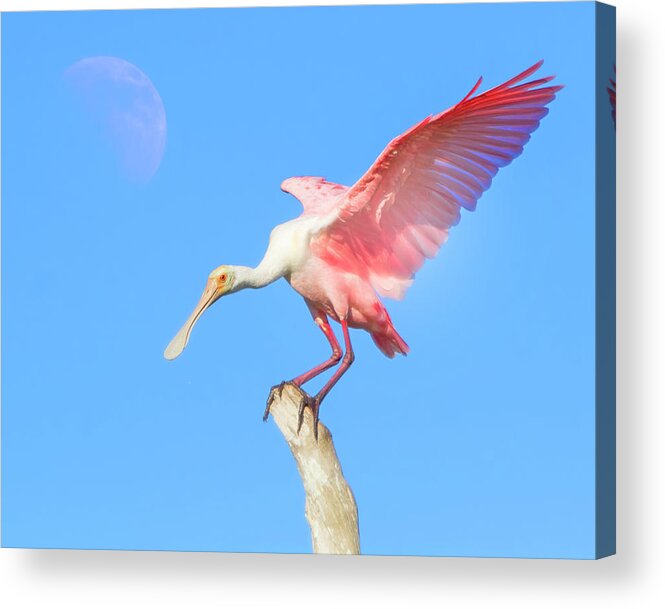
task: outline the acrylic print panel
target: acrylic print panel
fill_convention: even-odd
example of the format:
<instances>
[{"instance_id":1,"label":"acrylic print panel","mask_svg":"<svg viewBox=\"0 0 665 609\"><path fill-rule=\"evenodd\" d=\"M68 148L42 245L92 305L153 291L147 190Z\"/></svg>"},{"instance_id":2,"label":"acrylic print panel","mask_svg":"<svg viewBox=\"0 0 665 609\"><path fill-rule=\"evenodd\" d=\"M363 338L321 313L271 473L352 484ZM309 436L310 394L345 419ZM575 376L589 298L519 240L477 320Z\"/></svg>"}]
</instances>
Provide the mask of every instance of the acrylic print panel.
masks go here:
<instances>
[{"instance_id":1,"label":"acrylic print panel","mask_svg":"<svg viewBox=\"0 0 665 609\"><path fill-rule=\"evenodd\" d=\"M594 558L614 553L613 395L614 387L614 126L608 86L614 75L614 10L592 2L23 13L2 15L2 465L2 544L7 547L276 552L353 552L408 555ZM303 385L273 392L272 416L261 422L271 387L291 378ZM201 297L202 314L193 329L176 334ZM321 361L332 367L309 381L303 374ZM282 181L293 176L319 176L352 189L313 180ZM529 75L484 95L542 61ZM341 347L331 350L327 317ZM340 359L350 340L355 356ZM349 367L321 402L321 393ZM315 439L312 412L322 419ZM304 425L296 434L300 403Z\"/></svg>"}]
</instances>

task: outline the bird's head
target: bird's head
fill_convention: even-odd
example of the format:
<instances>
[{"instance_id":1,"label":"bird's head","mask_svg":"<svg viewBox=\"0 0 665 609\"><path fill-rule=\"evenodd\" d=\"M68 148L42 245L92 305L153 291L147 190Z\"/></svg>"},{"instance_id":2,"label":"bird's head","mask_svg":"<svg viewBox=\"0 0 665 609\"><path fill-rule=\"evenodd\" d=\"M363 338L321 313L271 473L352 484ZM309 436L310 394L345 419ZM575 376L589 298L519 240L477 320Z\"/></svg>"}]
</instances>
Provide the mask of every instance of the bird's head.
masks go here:
<instances>
[{"instance_id":1,"label":"bird's head","mask_svg":"<svg viewBox=\"0 0 665 609\"><path fill-rule=\"evenodd\" d=\"M171 341L164 352L164 357L168 360L173 360L181 354L187 344L191 332L194 325L206 309L223 296L235 290L237 286L237 279L234 266L222 265L210 273L205 288L197 306L179 331Z\"/></svg>"}]
</instances>

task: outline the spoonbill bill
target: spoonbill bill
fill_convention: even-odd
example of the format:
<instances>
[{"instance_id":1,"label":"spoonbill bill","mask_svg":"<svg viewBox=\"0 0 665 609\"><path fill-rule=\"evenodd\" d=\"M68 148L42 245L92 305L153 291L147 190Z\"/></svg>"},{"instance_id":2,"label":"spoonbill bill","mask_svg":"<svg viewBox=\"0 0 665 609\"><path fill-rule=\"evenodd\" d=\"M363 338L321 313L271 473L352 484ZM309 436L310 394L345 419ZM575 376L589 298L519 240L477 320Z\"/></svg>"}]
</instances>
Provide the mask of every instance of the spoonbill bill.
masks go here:
<instances>
[{"instance_id":1,"label":"spoonbill bill","mask_svg":"<svg viewBox=\"0 0 665 609\"><path fill-rule=\"evenodd\" d=\"M203 312L221 297L248 288L261 288L283 277L303 297L313 319L330 344L331 354L325 361L288 382L300 390L299 430L305 408L311 408L316 435L321 402L355 360L348 328L358 328L369 332L375 344L389 359L410 349L396 330L380 297L402 299L426 259L433 258L446 240L450 228L459 222L461 209L474 210L481 195L488 189L499 168L507 165L521 153L561 86L548 85L553 76L523 82L541 67L542 60L513 78L476 96L482 77L460 102L439 114L429 116L391 141L363 176L351 187L330 182L321 177L292 177L281 183L281 189L299 199L304 209L301 216L273 228L265 255L257 267L222 265L211 272L198 305L165 350L164 357L170 361L180 355L189 339L192 328ZM302 390L302 385L339 363L338 368L314 397ZM330 318L341 324L345 348L344 353L329 323ZM282 382L271 389L264 416L266 420L273 400L287 382Z\"/></svg>"}]
</instances>

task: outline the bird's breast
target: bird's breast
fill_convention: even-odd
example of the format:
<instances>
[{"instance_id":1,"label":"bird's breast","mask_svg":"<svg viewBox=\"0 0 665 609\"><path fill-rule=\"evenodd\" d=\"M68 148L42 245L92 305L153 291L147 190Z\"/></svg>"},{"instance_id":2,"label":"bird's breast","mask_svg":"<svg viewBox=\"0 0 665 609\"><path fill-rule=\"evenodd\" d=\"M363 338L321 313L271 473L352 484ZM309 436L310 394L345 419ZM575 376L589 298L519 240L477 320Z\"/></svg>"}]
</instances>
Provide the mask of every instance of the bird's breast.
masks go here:
<instances>
[{"instance_id":1,"label":"bird's breast","mask_svg":"<svg viewBox=\"0 0 665 609\"><path fill-rule=\"evenodd\" d=\"M289 269L289 275L304 268L312 255L310 246L314 231L311 223L297 219L277 226L271 233L268 251L271 256L282 261L284 267Z\"/></svg>"}]
</instances>

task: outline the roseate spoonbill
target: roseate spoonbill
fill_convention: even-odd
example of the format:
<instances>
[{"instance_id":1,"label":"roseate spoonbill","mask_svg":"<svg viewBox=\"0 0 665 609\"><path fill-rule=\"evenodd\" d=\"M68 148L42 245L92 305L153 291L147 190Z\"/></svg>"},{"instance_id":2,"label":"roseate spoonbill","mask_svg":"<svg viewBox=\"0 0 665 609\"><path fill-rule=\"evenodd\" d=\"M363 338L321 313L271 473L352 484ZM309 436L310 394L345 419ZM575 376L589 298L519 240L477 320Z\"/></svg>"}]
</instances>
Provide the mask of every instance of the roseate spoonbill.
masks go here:
<instances>
[{"instance_id":1,"label":"roseate spoonbill","mask_svg":"<svg viewBox=\"0 0 665 609\"><path fill-rule=\"evenodd\" d=\"M447 238L449 228L459 223L461 208L474 211L478 198L488 189L499 168L507 165L521 153L561 86L546 86L554 76L523 82L541 67L542 61L506 82L474 97L482 77L461 101L444 112L428 117L391 141L367 172L351 188L316 177L292 177L282 182L281 189L299 199L305 211L297 218L274 228L264 257L257 267L223 265L212 271L198 305L165 350L164 356L171 361L183 351L194 325L204 311L222 296L247 288L261 288L283 277L304 298L312 317L329 342L332 352L327 360L289 381L300 390L299 430L305 408L311 409L317 433L320 403L355 360L348 328L360 328L369 332L378 348L390 358L410 350L395 329L379 296L401 299L426 259L434 257ZM301 389L303 384L342 361L318 394L311 396ZM329 317L341 324L345 347L344 354L331 327ZM284 382L272 388L265 411L266 420L274 395L284 386Z\"/></svg>"}]
</instances>

